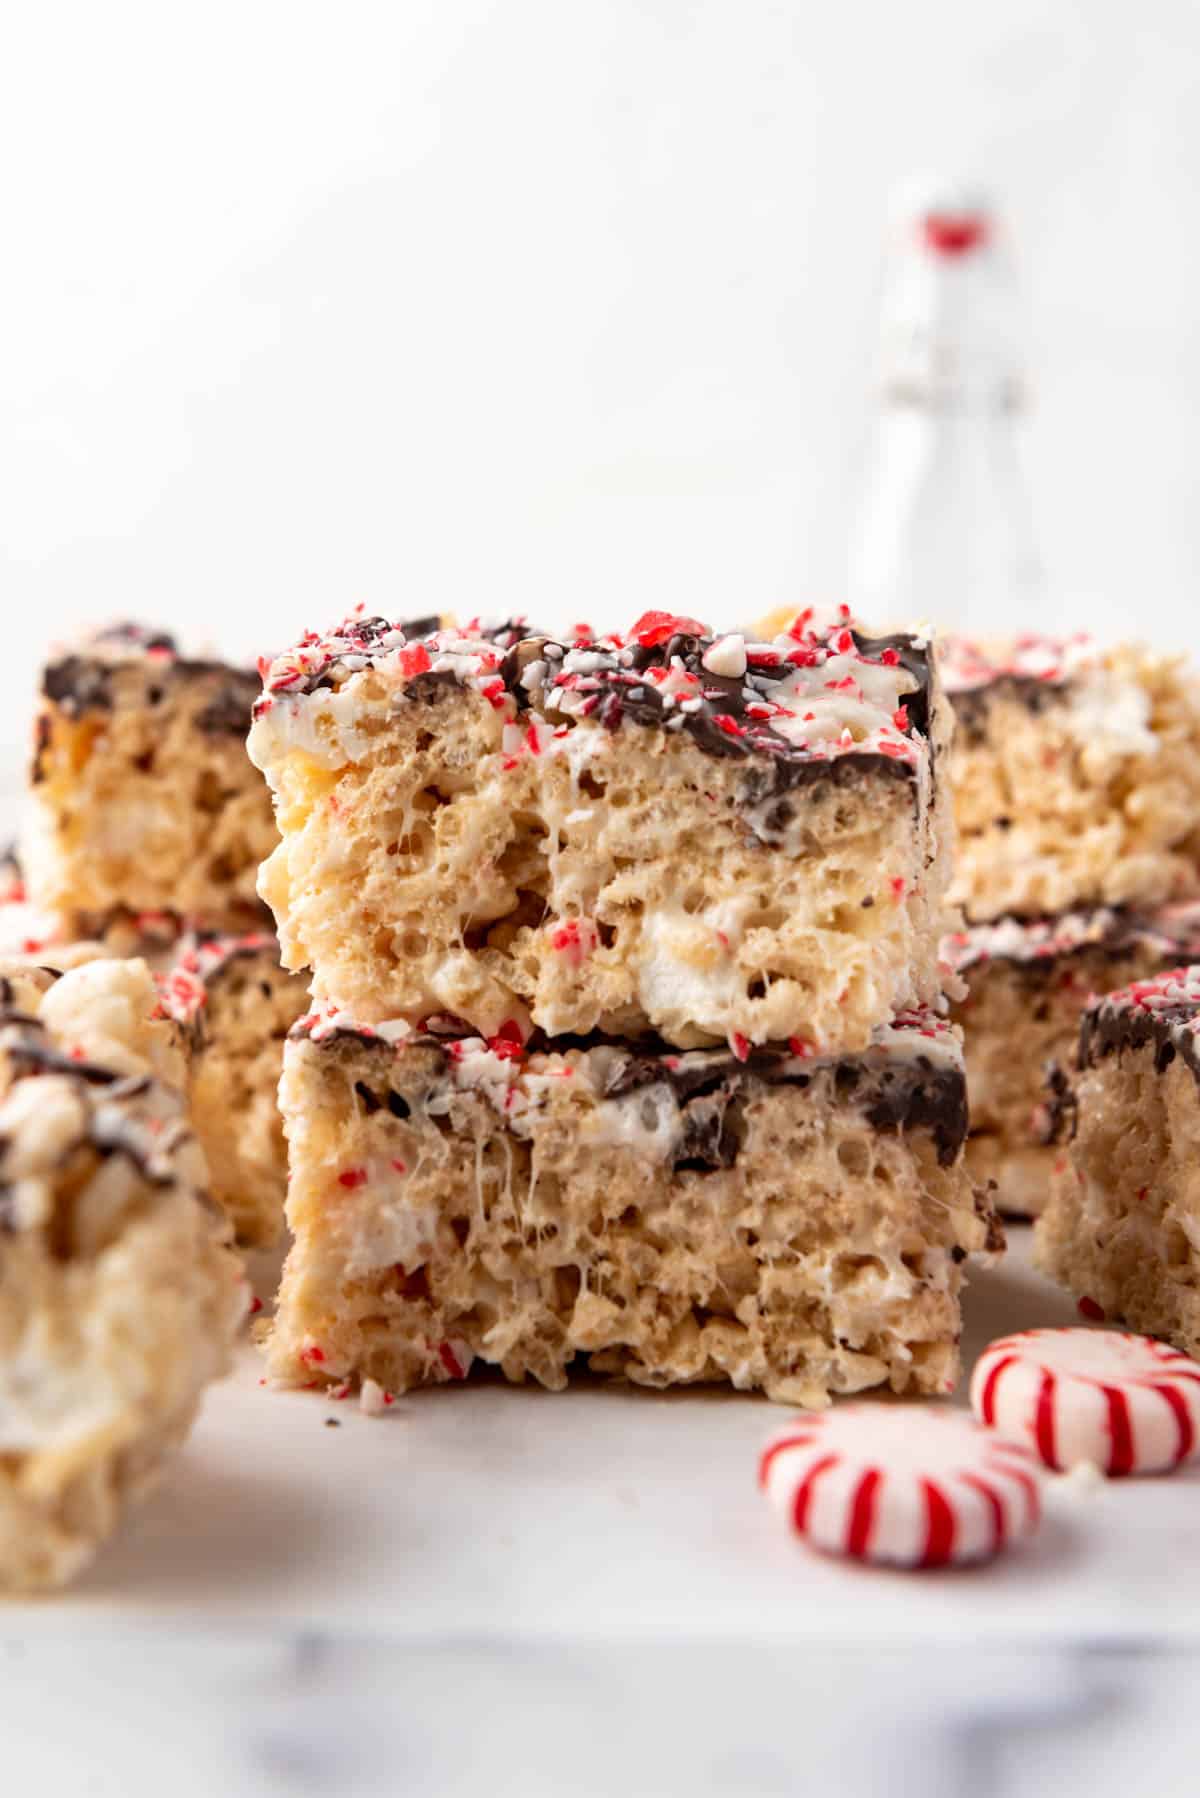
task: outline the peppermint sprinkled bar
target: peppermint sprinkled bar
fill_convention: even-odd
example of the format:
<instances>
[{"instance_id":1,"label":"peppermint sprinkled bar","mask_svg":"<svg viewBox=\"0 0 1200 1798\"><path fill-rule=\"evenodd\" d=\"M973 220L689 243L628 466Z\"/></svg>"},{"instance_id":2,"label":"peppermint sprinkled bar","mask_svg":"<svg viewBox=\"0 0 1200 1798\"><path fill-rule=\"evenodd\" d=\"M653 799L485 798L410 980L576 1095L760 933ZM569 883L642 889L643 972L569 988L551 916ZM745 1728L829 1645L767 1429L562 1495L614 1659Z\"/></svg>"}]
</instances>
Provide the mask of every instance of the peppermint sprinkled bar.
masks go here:
<instances>
[{"instance_id":1,"label":"peppermint sprinkled bar","mask_svg":"<svg viewBox=\"0 0 1200 1798\"><path fill-rule=\"evenodd\" d=\"M59 918L67 937L101 936L117 913L169 912L214 928L243 928L261 916L255 890L258 866L277 841L269 804L244 749L257 682L254 673L217 662L182 658L171 637L126 624L98 634L44 668L32 771L34 820L23 850L31 902Z\"/></svg>"},{"instance_id":2,"label":"peppermint sprinkled bar","mask_svg":"<svg viewBox=\"0 0 1200 1798\"><path fill-rule=\"evenodd\" d=\"M167 1454L186 1436L205 1385L226 1371L233 1336L245 1310L246 1290L224 1221L205 1193L204 1160L187 1127L177 1092L159 1076L178 1072L170 1026L151 1021L156 991L144 963L95 961L62 976L22 966L0 967L0 1590L59 1586L79 1571L114 1529L127 1503L153 1483Z\"/></svg>"},{"instance_id":3,"label":"peppermint sprinkled bar","mask_svg":"<svg viewBox=\"0 0 1200 1798\"><path fill-rule=\"evenodd\" d=\"M1103 1315L1168 1340L1191 1355L1200 1354L1200 965L1192 964L1132 984L1097 1001L1083 1015L1071 1099L1074 1129L1067 1167L1055 1180L1051 1201L1035 1230L1036 1257L1044 1270L1074 1292L1089 1319Z\"/></svg>"},{"instance_id":4,"label":"peppermint sprinkled bar","mask_svg":"<svg viewBox=\"0 0 1200 1798\"><path fill-rule=\"evenodd\" d=\"M725 1041L743 1056L753 1045L796 1038L821 1050L866 1048L873 1029L907 1006L934 1002L949 803L934 773L949 726L928 647L912 635L870 639L844 621L819 630L805 614L771 643L711 636L695 619L650 612L624 636L556 638L469 626L416 635L379 618L351 618L326 637L311 635L267 668L249 750L272 784L282 841L264 869L260 890L275 911L285 966L312 968L314 993L371 1020L451 1014L480 1035L653 1032L682 1047Z\"/></svg>"},{"instance_id":5,"label":"peppermint sprinkled bar","mask_svg":"<svg viewBox=\"0 0 1200 1798\"><path fill-rule=\"evenodd\" d=\"M1007 918L947 936L942 957L970 991L951 1011L964 1030L971 1122L966 1163L977 1181L996 1180L998 1208L1005 1213L1035 1217L1045 1206L1055 1165L1063 1156L1062 1142L1081 1013L1095 995L1200 956L1200 902L1141 913L1102 908L1026 922Z\"/></svg>"},{"instance_id":6,"label":"peppermint sprinkled bar","mask_svg":"<svg viewBox=\"0 0 1200 1798\"><path fill-rule=\"evenodd\" d=\"M270 1247L282 1233L287 1171L286 1146L276 1098L287 1031L309 1007L304 981L280 968L277 941L271 933L261 932L239 935L202 935L186 941L173 968L161 980L162 1005L181 1026L189 1064L188 1093L192 1123L208 1161L211 1193L231 1219L239 1245L248 1248Z\"/></svg>"},{"instance_id":7,"label":"peppermint sprinkled bar","mask_svg":"<svg viewBox=\"0 0 1200 1798\"><path fill-rule=\"evenodd\" d=\"M279 1380L374 1395L463 1378L476 1358L557 1390L573 1365L655 1386L719 1380L787 1402L819 1406L832 1394L883 1385L917 1394L948 1391L957 1373L961 1263L997 1241L962 1169L966 1089L958 1035L941 1017L920 1011L880 1028L865 1053L831 1059L754 1049L744 1061L724 1047L690 1051L592 1040L524 1051L514 1032L490 1041L410 1033L402 1022L372 1026L321 1005L292 1031L280 1090L292 1162L287 1216L294 1236L267 1354Z\"/></svg>"},{"instance_id":8,"label":"peppermint sprinkled bar","mask_svg":"<svg viewBox=\"0 0 1200 1798\"><path fill-rule=\"evenodd\" d=\"M957 724L952 762L958 844L952 897L974 922L1011 915L1030 919L1076 908L1130 904L1148 906L1191 895L1200 885L1200 711L1194 678L1175 657L1157 655L1135 645L1104 650L1083 636L1060 641L1027 636L998 647L951 640L938 655Z\"/></svg>"}]
</instances>

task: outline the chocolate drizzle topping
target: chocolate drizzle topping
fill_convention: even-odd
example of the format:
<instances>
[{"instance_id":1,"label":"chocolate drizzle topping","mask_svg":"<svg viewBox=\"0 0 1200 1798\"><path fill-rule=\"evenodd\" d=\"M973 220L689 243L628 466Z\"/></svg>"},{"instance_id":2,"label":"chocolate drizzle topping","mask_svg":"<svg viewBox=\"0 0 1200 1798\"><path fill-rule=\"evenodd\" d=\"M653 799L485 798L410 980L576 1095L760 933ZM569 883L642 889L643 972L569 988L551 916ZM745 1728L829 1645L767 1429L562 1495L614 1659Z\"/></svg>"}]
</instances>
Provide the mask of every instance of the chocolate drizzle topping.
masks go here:
<instances>
[{"instance_id":1,"label":"chocolate drizzle topping","mask_svg":"<svg viewBox=\"0 0 1200 1798\"><path fill-rule=\"evenodd\" d=\"M634 642L616 648L610 639L568 642L532 632L520 619L477 631L476 637L505 651L495 674L521 713L536 705L554 713L554 684L536 696L522 684L521 675L533 660L561 664L571 652L595 650L602 664L586 675L588 690L598 701L591 714L603 727L614 731L624 721L652 728L672 724L685 731L707 754L731 760L771 757L776 766L770 780L760 775L747 791L746 803L755 803L817 781L848 781L867 770L895 779L912 780L913 763L872 750L846 749L833 756L796 744L748 711L749 705L771 699L771 690L795 671L782 650L774 662L756 658L741 677L715 674L704 667L703 657L717 639L680 630L653 644ZM353 648L340 650L292 673L257 700L255 715L277 695L284 700L338 686L346 676L346 656L369 658L381 640L401 630L411 645L431 635L437 621L423 619L397 624L378 616L353 621ZM849 627L858 654L874 662L890 651L912 682L898 697L908 714L907 736L929 737L933 673L931 649L906 632L874 637ZM696 710L668 709L655 681L637 676L668 669L676 660L699 681ZM450 669L426 671L410 679L402 692L407 701L433 703L437 690L457 681Z\"/></svg>"}]
</instances>

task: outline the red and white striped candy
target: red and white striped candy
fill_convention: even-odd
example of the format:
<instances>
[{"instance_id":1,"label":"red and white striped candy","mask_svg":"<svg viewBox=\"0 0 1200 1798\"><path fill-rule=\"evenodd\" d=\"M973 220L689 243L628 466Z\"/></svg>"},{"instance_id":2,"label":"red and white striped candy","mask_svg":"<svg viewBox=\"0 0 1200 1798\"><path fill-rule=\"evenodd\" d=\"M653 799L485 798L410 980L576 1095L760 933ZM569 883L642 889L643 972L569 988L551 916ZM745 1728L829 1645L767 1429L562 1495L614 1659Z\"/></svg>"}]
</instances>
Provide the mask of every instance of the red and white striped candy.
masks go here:
<instances>
[{"instance_id":1,"label":"red and white striped candy","mask_svg":"<svg viewBox=\"0 0 1200 1798\"><path fill-rule=\"evenodd\" d=\"M963 1413L922 1405L867 1404L847 1405L797 1418L769 1440L760 1458L759 1484L796 1533L827 1553L906 1567L934 1567L986 1559L1035 1530L1040 1518L1040 1471L1030 1454L979 1428Z\"/></svg>"},{"instance_id":2,"label":"red and white striped candy","mask_svg":"<svg viewBox=\"0 0 1200 1798\"><path fill-rule=\"evenodd\" d=\"M971 1381L971 1404L977 1420L1009 1441L1029 1446L1046 1466L1061 1471L1088 1461L1112 1476L1165 1471L1193 1458L1200 1452L1200 1363L1165 1344L1144 1336L1076 1327L1035 1329L996 1340L977 1361Z\"/></svg>"}]
</instances>

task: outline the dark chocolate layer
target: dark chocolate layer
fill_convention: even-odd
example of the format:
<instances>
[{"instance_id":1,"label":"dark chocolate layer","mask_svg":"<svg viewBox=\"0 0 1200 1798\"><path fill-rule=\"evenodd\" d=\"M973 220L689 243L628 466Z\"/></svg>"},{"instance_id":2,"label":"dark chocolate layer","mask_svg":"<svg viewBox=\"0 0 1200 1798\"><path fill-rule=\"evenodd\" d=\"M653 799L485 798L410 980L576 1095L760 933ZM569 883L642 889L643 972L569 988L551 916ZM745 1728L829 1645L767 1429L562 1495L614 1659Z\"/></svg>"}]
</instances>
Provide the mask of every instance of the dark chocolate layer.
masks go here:
<instances>
[{"instance_id":1,"label":"dark chocolate layer","mask_svg":"<svg viewBox=\"0 0 1200 1798\"><path fill-rule=\"evenodd\" d=\"M115 678L123 668L147 661L167 679L221 676L223 682L195 718L198 728L212 733L245 736L249 730L253 702L258 690L258 677L254 670L235 667L216 659L181 657L171 634L155 631L129 622L95 632L88 641L96 646L96 654L88 654L86 645L51 662L43 669L42 694L72 719L88 711L111 711Z\"/></svg>"},{"instance_id":2,"label":"dark chocolate layer","mask_svg":"<svg viewBox=\"0 0 1200 1798\"><path fill-rule=\"evenodd\" d=\"M733 1166L741 1143L741 1114L756 1085L791 1085L803 1091L820 1075L831 1075L839 1098L861 1110L874 1128L888 1134L911 1129L927 1129L934 1141L941 1166L955 1161L968 1132L966 1081L962 1067L940 1065L923 1054L888 1059L876 1053L802 1065L787 1048L754 1048L744 1062L723 1048L682 1051L654 1040L623 1046L599 1034L587 1038L555 1039L556 1050L620 1047L625 1051L609 1072L604 1095L616 1099L657 1084L670 1085L680 1109L685 1133L674 1165L706 1169ZM365 1030L340 1027L315 1040L314 1047L325 1048L353 1041L394 1061L397 1048ZM449 1065L448 1039L414 1034L403 1046L431 1050ZM385 1091L372 1088L367 1110L377 1110L385 1101ZM299 1039L313 1040L302 1021L290 1034Z\"/></svg>"},{"instance_id":3,"label":"dark chocolate layer","mask_svg":"<svg viewBox=\"0 0 1200 1798\"><path fill-rule=\"evenodd\" d=\"M1079 1044L1079 1066L1095 1066L1108 1055L1148 1047L1153 1047L1155 1071L1162 1074L1178 1055L1200 1085L1200 1058L1193 1028L1199 1007L1186 1001L1155 1009L1126 1003L1117 1005L1104 1001L1085 1012L1081 1021Z\"/></svg>"}]
</instances>

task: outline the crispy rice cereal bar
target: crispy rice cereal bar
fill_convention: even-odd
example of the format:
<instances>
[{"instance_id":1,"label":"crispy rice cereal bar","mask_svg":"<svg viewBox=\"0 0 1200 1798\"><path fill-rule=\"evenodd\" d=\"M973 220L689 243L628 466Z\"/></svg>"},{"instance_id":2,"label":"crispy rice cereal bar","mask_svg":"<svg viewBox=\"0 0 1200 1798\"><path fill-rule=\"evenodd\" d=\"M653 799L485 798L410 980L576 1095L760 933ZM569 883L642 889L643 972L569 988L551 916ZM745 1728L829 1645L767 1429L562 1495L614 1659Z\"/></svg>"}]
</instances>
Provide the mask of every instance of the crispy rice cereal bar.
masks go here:
<instances>
[{"instance_id":1,"label":"crispy rice cereal bar","mask_svg":"<svg viewBox=\"0 0 1200 1798\"><path fill-rule=\"evenodd\" d=\"M1076 1294L1086 1315L1122 1319L1135 1329L1166 1338L1193 1356L1200 1353L1200 968L1194 964L1134 983L1097 1001L1081 1019L1078 1068L1070 1097L1075 1133L1066 1167L1055 1179L1050 1203L1036 1227L1035 1252L1042 1269Z\"/></svg>"},{"instance_id":2,"label":"crispy rice cereal bar","mask_svg":"<svg viewBox=\"0 0 1200 1798\"><path fill-rule=\"evenodd\" d=\"M192 1122L208 1161L211 1193L231 1219L240 1247L269 1248L282 1233L288 1157L276 1098L287 1031L309 1007L305 982L280 968L277 941L269 932L236 936L202 936L187 942L173 970L162 981L163 1006L182 1025L189 1062L188 1093Z\"/></svg>"},{"instance_id":3,"label":"crispy rice cereal bar","mask_svg":"<svg viewBox=\"0 0 1200 1798\"><path fill-rule=\"evenodd\" d=\"M226 1371L232 1337L245 1310L246 1290L221 1217L206 1195L203 1157L191 1136L176 1092L158 1077L180 1075L171 1026L150 1021L156 993L144 963L96 961L63 975L16 965L0 973L0 1589L59 1586L80 1570L115 1528L126 1503L150 1486L168 1452L186 1435L205 1384Z\"/></svg>"},{"instance_id":4,"label":"crispy rice cereal bar","mask_svg":"<svg viewBox=\"0 0 1200 1798\"><path fill-rule=\"evenodd\" d=\"M816 632L803 619L771 644L712 637L694 620L650 612L624 637L559 641L518 631L439 630L416 640L379 618L351 619L326 638L311 636L269 668L249 748L273 786L282 842L264 868L260 890L276 914L285 966L313 969L313 991L371 1020L451 1014L487 1038L509 1025L550 1034L654 1032L684 1047L726 1040L744 1055L751 1045L793 1037L822 1049L864 1049L874 1028L908 1005L934 1001L949 808L933 772L949 723L926 646L911 636L871 639L842 624Z\"/></svg>"},{"instance_id":5,"label":"crispy rice cereal bar","mask_svg":"<svg viewBox=\"0 0 1200 1798\"><path fill-rule=\"evenodd\" d=\"M976 1181L996 1180L998 1209L1007 1214L1035 1216L1044 1208L1057 1161L1082 1012L1095 995L1200 955L1200 905L1194 902L1142 914L1105 908L1028 922L1011 919L970 927L945 939L942 956L965 980L970 992L951 1012L964 1030L971 1131L966 1150L968 1168Z\"/></svg>"},{"instance_id":6,"label":"crispy rice cereal bar","mask_svg":"<svg viewBox=\"0 0 1200 1798\"><path fill-rule=\"evenodd\" d=\"M1129 904L1148 906L1191 895L1200 885L1200 714L1194 678L1177 657L1157 655L1136 645L1103 650L1086 639L1023 638L993 650L960 640L945 645L939 657L957 724L952 761L958 848L952 897L973 921L1055 914L1071 908Z\"/></svg>"},{"instance_id":7,"label":"crispy rice cereal bar","mask_svg":"<svg viewBox=\"0 0 1200 1798\"><path fill-rule=\"evenodd\" d=\"M243 928L260 915L255 890L258 866L277 841L269 804L244 748L257 681L253 673L214 662L182 658L170 637L122 625L98 635L45 667L32 770L34 818L23 848L30 898L39 909L57 917L68 937L101 936L115 913L170 912L216 928Z\"/></svg>"},{"instance_id":8,"label":"crispy rice cereal bar","mask_svg":"<svg viewBox=\"0 0 1200 1798\"><path fill-rule=\"evenodd\" d=\"M475 1357L558 1390L573 1363L649 1386L723 1380L786 1402L821 1405L830 1394L883 1385L917 1394L948 1391L958 1371L959 1292L966 1253L996 1244L962 1168L966 1091L958 1035L943 1019L921 1012L879 1029L866 1053L827 1061L767 1049L742 1062L724 1047L684 1052L600 1042L524 1054L517 1042L407 1035L403 1023L372 1028L320 1007L291 1033L280 1092L291 1157L288 1217L294 1236L268 1352L271 1373L287 1383L362 1384L366 1396L464 1377Z\"/></svg>"}]
</instances>

